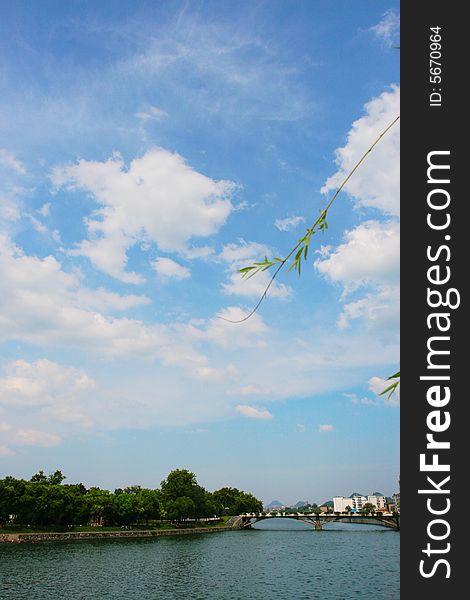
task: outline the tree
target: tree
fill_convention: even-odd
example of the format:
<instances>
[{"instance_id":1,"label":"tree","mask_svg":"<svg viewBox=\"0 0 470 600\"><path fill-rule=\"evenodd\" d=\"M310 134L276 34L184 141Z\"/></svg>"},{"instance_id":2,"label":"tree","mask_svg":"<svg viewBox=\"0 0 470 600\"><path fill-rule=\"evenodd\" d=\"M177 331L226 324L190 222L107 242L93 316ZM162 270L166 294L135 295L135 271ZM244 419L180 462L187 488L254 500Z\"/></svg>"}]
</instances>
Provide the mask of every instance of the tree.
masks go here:
<instances>
[{"instance_id":1,"label":"tree","mask_svg":"<svg viewBox=\"0 0 470 600\"><path fill-rule=\"evenodd\" d=\"M172 521L181 521L195 516L196 507L194 501L190 498L186 496L181 496L173 500L168 501L166 508L167 518Z\"/></svg>"},{"instance_id":2,"label":"tree","mask_svg":"<svg viewBox=\"0 0 470 600\"><path fill-rule=\"evenodd\" d=\"M46 483L48 478L47 477L41 469L40 471L32 476L30 480L31 482L40 483Z\"/></svg>"},{"instance_id":3,"label":"tree","mask_svg":"<svg viewBox=\"0 0 470 600\"><path fill-rule=\"evenodd\" d=\"M352 511L353 510L352 507L350 505L347 505L345 508L345 512L347 512L348 516Z\"/></svg>"},{"instance_id":4,"label":"tree","mask_svg":"<svg viewBox=\"0 0 470 600\"><path fill-rule=\"evenodd\" d=\"M20 480L9 476L0 481L0 524L10 521L11 516L16 520L21 510L21 500L24 494L26 483L24 480Z\"/></svg>"},{"instance_id":5,"label":"tree","mask_svg":"<svg viewBox=\"0 0 470 600\"><path fill-rule=\"evenodd\" d=\"M34 483L41 483L53 485L60 485L66 478L59 469L52 474L47 477L41 469L39 472L32 476L30 481Z\"/></svg>"},{"instance_id":6,"label":"tree","mask_svg":"<svg viewBox=\"0 0 470 600\"><path fill-rule=\"evenodd\" d=\"M225 487L213 492L213 497L217 503L221 508L221 514L230 515L232 516L247 512L252 513L261 512L263 508L262 502L250 493L243 492L236 488Z\"/></svg>"},{"instance_id":7,"label":"tree","mask_svg":"<svg viewBox=\"0 0 470 600\"><path fill-rule=\"evenodd\" d=\"M161 482L161 490L164 505L168 513L168 503L176 500L181 497L186 497L191 499L195 507L195 517L198 518L205 516L207 512L206 503L206 492L204 488L197 483L196 475L188 470L184 469L177 469L170 472L166 479Z\"/></svg>"},{"instance_id":8,"label":"tree","mask_svg":"<svg viewBox=\"0 0 470 600\"><path fill-rule=\"evenodd\" d=\"M142 511L141 517L145 520L148 525L149 520L158 520L161 516L161 505L160 492L157 490L146 489L142 489L139 493L139 500L141 505Z\"/></svg>"},{"instance_id":9,"label":"tree","mask_svg":"<svg viewBox=\"0 0 470 600\"><path fill-rule=\"evenodd\" d=\"M364 516L367 516L371 514L375 514L375 506L371 503L365 503L362 508L362 511L361 511Z\"/></svg>"},{"instance_id":10,"label":"tree","mask_svg":"<svg viewBox=\"0 0 470 600\"><path fill-rule=\"evenodd\" d=\"M87 522L106 525L114 521L114 514L115 514L112 494L107 490L103 490L97 487L92 487L87 492L85 498L85 502L87 518Z\"/></svg>"}]
</instances>

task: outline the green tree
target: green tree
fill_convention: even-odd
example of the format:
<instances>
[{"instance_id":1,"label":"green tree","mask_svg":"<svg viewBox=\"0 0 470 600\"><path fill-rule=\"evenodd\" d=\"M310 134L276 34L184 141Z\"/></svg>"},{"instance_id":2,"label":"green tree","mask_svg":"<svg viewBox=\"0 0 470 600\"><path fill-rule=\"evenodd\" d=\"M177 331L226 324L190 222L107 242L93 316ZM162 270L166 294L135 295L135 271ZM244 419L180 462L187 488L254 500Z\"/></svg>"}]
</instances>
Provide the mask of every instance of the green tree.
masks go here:
<instances>
[{"instance_id":1,"label":"green tree","mask_svg":"<svg viewBox=\"0 0 470 600\"><path fill-rule=\"evenodd\" d=\"M30 481L36 483L46 483L48 479L47 477L41 469L39 472L35 474L31 477Z\"/></svg>"},{"instance_id":2,"label":"green tree","mask_svg":"<svg viewBox=\"0 0 470 600\"><path fill-rule=\"evenodd\" d=\"M166 510L168 513L168 503L176 500L181 497L186 497L191 499L195 507L195 517L200 518L206 515L207 511L206 504L206 492L204 488L197 483L196 475L185 469L177 469L170 472L166 479L161 482L161 489L163 501Z\"/></svg>"},{"instance_id":3,"label":"green tree","mask_svg":"<svg viewBox=\"0 0 470 600\"><path fill-rule=\"evenodd\" d=\"M0 525L9 522L11 517L16 521L22 510L22 506L21 501L25 491L26 483L24 480L20 480L10 476L0 480Z\"/></svg>"},{"instance_id":4,"label":"green tree","mask_svg":"<svg viewBox=\"0 0 470 600\"><path fill-rule=\"evenodd\" d=\"M186 496L181 496L173 500L170 500L167 502L166 509L167 518L172 521L177 521L179 522L185 519L192 518L195 516L196 508L194 501L190 498Z\"/></svg>"},{"instance_id":5,"label":"green tree","mask_svg":"<svg viewBox=\"0 0 470 600\"><path fill-rule=\"evenodd\" d=\"M225 487L213 492L213 496L218 505L220 506L221 514L232 515L238 515L247 512L261 512L263 508L262 502L253 495L239 490L237 488Z\"/></svg>"},{"instance_id":6,"label":"green tree","mask_svg":"<svg viewBox=\"0 0 470 600\"><path fill-rule=\"evenodd\" d=\"M148 524L149 520L156 520L160 519L161 515L161 503L160 492L157 490L146 489L142 489L139 493L139 500L141 507L141 518Z\"/></svg>"},{"instance_id":7,"label":"green tree","mask_svg":"<svg viewBox=\"0 0 470 600\"><path fill-rule=\"evenodd\" d=\"M87 519L88 523L94 523L107 525L114 522L114 514L115 514L112 494L107 490L103 490L97 487L92 487L87 492L85 498L85 503Z\"/></svg>"},{"instance_id":8,"label":"green tree","mask_svg":"<svg viewBox=\"0 0 470 600\"><path fill-rule=\"evenodd\" d=\"M375 506L371 503L365 503L362 508L362 511L361 511L364 516L372 515L375 514Z\"/></svg>"}]
</instances>

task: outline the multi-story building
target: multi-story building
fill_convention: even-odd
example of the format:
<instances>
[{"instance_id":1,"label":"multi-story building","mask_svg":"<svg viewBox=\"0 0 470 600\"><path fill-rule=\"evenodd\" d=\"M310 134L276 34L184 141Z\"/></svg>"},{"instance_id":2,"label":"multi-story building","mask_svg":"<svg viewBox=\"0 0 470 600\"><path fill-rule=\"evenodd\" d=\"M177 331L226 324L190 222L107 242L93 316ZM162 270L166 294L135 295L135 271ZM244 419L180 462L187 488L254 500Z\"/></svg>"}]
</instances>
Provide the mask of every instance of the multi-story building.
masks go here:
<instances>
[{"instance_id":1,"label":"multi-story building","mask_svg":"<svg viewBox=\"0 0 470 600\"><path fill-rule=\"evenodd\" d=\"M352 512L361 512L365 504L372 504L376 510L381 510L386 509L386 497L374 495L363 496L356 494L350 497L337 496L333 498L334 512L346 512L346 508L349 506Z\"/></svg>"}]
</instances>

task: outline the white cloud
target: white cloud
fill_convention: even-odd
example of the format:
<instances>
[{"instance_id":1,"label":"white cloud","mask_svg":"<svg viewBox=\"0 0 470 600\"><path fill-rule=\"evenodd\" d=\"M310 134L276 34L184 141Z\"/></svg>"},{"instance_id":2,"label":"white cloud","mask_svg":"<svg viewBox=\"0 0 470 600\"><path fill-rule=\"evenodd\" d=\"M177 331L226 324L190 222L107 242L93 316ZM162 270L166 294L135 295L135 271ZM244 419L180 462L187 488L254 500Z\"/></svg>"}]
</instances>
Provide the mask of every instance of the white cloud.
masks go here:
<instances>
[{"instance_id":1,"label":"white cloud","mask_svg":"<svg viewBox=\"0 0 470 600\"><path fill-rule=\"evenodd\" d=\"M348 327L353 320L362 318L366 320L370 327L389 330L393 329L397 330L400 316L399 295L399 290L398 286L380 286L377 290L356 301L346 303L338 320L338 326L342 329Z\"/></svg>"},{"instance_id":2,"label":"white cloud","mask_svg":"<svg viewBox=\"0 0 470 600\"><path fill-rule=\"evenodd\" d=\"M16 453L10 448L6 446L2 445L0 445L0 456L5 456L3 457L10 456L14 456Z\"/></svg>"},{"instance_id":3,"label":"white cloud","mask_svg":"<svg viewBox=\"0 0 470 600\"><path fill-rule=\"evenodd\" d=\"M166 257L160 257L155 260L152 264L152 266L161 277L168 278L181 279L185 279L190 277L190 273L189 269L183 266L171 259Z\"/></svg>"},{"instance_id":4,"label":"white cloud","mask_svg":"<svg viewBox=\"0 0 470 600\"><path fill-rule=\"evenodd\" d=\"M399 406L400 402L400 383L397 387L393 394L391 396L388 392L382 396L379 395L396 380L385 380L379 377L375 376L369 380L369 389L381 399L386 405L393 406Z\"/></svg>"},{"instance_id":5,"label":"white cloud","mask_svg":"<svg viewBox=\"0 0 470 600\"><path fill-rule=\"evenodd\" d=\"M131 76L146 81L157 81L159 88L165 86L167 103L178 106L191 106L191 115L203 113L207 117L214 114L234 126L241 127L247 120L258 119L281 121L294 121L311 114L314 104L303 83L304 66L298 63L287 62L285 49L267 43L256 34L251 34L252 23L237 19L236 23L209 21L199 18L191 10L180 14L174 27L165 23L165 29L156 32L140 53L121 63L119 68L124 77ZM194 82L203 81L204 85L199 85Z\"/></svg>"},{"instance_id":6,"label":"white cloud","mask_svg":"<svg viewBox=\"0 0 470 600\"><path fill-rule=\"evenodd\" d=\"M272 271L261 272L250 278L243 278L238 269L251 265L256 261L263 260L265 256L273 256L272 250L263 244L254 242L250 242L240 239L238 243L232 243L225 246L219 256L220 259L228 264L228 282L221 285L225 294L254 298L260 298L264 293L268 285L272 275ZM268 293L270 297L287 298L291 295L292 289L288 286L274 281L270 288Z\"/></svg>"},{"instance_id":7,"label":"white cloud","mask_svg":"<svg viewBox=\"0 0 470 600\"><path fill-rule=\"evenodd\" d=\"M159 359L168 364L186 365L190 368L206 364L207 359L188 344L188 328L182 327L176 329L170 325L147 325L138 320L126 317L116 318L109 314L116 310L126 309L148 303L148 298L137 296L123 296L101 289L95 291L80 287L81 281L76 274L63 271L59 262L52 255L42 259L26 255L5 237L0 236L0 276L3 286L3 292L0 296L0 338L4 340L19 340L42 346L63 345L111 355L144 355L149 359Z\"/></svg>"},{"instance_id":8,"label":"white cloud","mask_svg":"<svg viewBox=\"0 0 470 600\"><path fill-rule=\"evenodd\" d=\"M13 153L3 148L0 148L0 165L12 171L18 175L26 175L26 170L23 164L17 159Z\"/></svg>"},{"instance_id":9,"label":"white cloud","mask_svg":"<svg viewBox=\"0 0 470 600\"><path fill-rule=\"evenodd\" d=\"M268 246L254 242L247 242L243 239L239 239L238 243L230 243L224 246L222 251L219 255L219 257L222 261L226 262L235 267L245 266L258 259L263 259L265 255L270 255L272 251Z\"/></svg>"},{"instance_id":10,"label":"white cloud","mask_svg":"<svg viewBox=\"0 0 470 600\"><path fill-rule=\"evenodd\" d=\"M14 361L7 366L6 376L0 379L0 405L7 406L10 410L27 409L27 418L33 422L38 414L49 419L65 422L73 422L83 426L90 426L92 422L91 415L87 415L79 406L83 396L95 388L95 382L84 372L76 368L64 366L46 359L41 359L33 363L22 360ZM19 420L23 421L25 417L23 414Z\"/></svg>"},{"instance_id":11,"label":"white cloud","mask_svg":"<svg viewBox=\"0 0 470 600\"><path fill-rule=\"evenodd\" d=\"M315 263L315 268L333 282L341 283L344 287L346 294L362 286L373 284L397 283L399 276L400 242L399 237L399 224L395 222L381 223L377 221L366 221L355 228L344 233L344 242L340 245L324 259L318 259Z\"/></svg>"},{"instance_id":12,"label":"white cloud","mask_svg":"<svg viewBox=\"0 0 470 600\"><path fill-rule=\"evenodd\" d=\"M269 411L265 409L257 408L247 405L236 405L236 411L246 417L251 418L265 420L269 420L273 418L273 415Z\"/></svg>"},{"instance_id":13,"label":"white cloud","mask_svg":"<svg viewBox=\"0 0 470 600\"><path fill-rule=\"evenodd\" d=\"M151 105L147 105L142 111L136 113L136 117L144 121L160 121L168 117L168 113L162 109Z\"/></svg>"},{"instance_id":14,"label":"white cloud","mask_svg":"<svg viewBox=\"0 0 470 600\"><path fill-rule=\"evenodd\" d=\"M248 313L239 307L229 306L218 312L216 316L210 319L205 327L192 327L191 334L194 340L203 341L208 341L218 346L228 348L261 347L265 346L264 336L270 331L260 315L256 313L246 321L242 323L234 323L229 321L239 321Z\"/></svg>"},{"instance_id":15,"label":"white cloud","mask_svg":"<svg viewBox=\"0 0 470 600\"><path fill-rule=\"evenodd\" d=\"M400 26L400 16L392 8L383 14L380 22L376 25L370 28L370 29L378 39L387 45L392 45L399 34Z\"/></svg>"},{"instance_id":16,"label":"white cloud","mask_svg":"<svg viewBox=\"0 0 470 600\"><path fill-rule=\"evenodd\" d=\"M304 433L306 430L306 426L302 424L297 424L296 427L296 431L299 433Z\"/></svg>"},{"instance_id":17,"label":"white cloud","mask_svg":"<svg viewBox=\"0 0 470 600\"><path fill-rule=\"evenodd\" d=\"M366 396L359 398L357 394L353 393L344 393L344 396L350 399L353 404L358 405L365 405L369 406L378 404L377 403L377 402L371 399Z\"/></svg>"},{"instance_id":18,"label":"white cloud","mask_svg":"<svg viewBox=\"0 0 470 600\"><path fill-rule=\"evenodd\" d=\"M344 189L354 200L357 206L370 207L376 208L389 215L398 215L400 207L399 198L400 176L399 141L400 129L398 121L387 133L353 175ZM400 87L392 86L391 91L387 91L372 100L365 105L366 115L354 122L348 134L346 146L336 150L336 162L339 170L327 180L321 191L326 194L336 190L350 172L359 159L379 135L400 113Z\"/></svg>"},{"instance_id":19,"label":"white cloud","mask_svg":"<svg viewBox=\"0 0 470 600\"><path fill-rule=\"evenodd\" d=\"M23 179L26 174L26 170L21 162L17 159L13 153L3 148L0 148L0 225L2 229L6 229L12 222L18 221L21 217L22 199L28 192L19 182Z\"/></svg>"},{"instance_id":20,"label":"white cloud","mask_svg":"<svg viewBox=\"0 0 470 600\"><path fill-rule=\"evenodd\" d=\"M187 243L194 237L204 237L214 234L225 222L233 208L229 198L235 185L228 181L215 181L189 167L181 156L161 148L148 151L144 156L133 160L127 169L120 155L115 155L105 163L81 160L77 164L55 168L51 179L57 188L66 187L71 190L79 189L90 193L100 207L87 221L88 239L81 242L73 254L87 256L97 268L123 281L130 283L140 283L143 279L135 273L126 272L127 250L139 241L152 242L165 252L176 251L185 252Z\"/></svg>"},{"instance_id":21,"label":"white cloud","mask_svg":"<svg viewBox=\"0 0 470 600\"><path fill-rule=\"evenodd\" d=\"M41 216L46 217L50 215L50 213L51 203L46 203L41 206L41 208L37 211Z\"/></svg>"},{"instance_id":22,"label":"white cloud","mask_svg":"<svg viewBox=\"0 0 470 600\"><path fill-rule=\"evenodd\" d=\"M136 307L146 305L152 303L149 297L131 294L125 296L112 292L103 288L99 288L95 290L91 290L86 288L78 288L75 294L76 302L79 307L90 310L96 310L101 312L114 311L124 311Z\"/></svg>"},{"instance_id":23,"label":"white cloud","mask_svg":"<svg viewBox=\"0 0 470 600\"><path fill-rule=\"evenodd\" d=\"M185 258L189 260L198 259L206 259L210 256L214 254L214 248L207 246L203 246L199 247L189 247L181 251L180 254Z\"/></svg>"},{"instance_id":24,"label":"white cloud","mask_svg":"<svg viewBox=\"0 0 470 600\"><path fill-rule=\"evenodd\" d=\"M233 365L229 364L226 368L221 368L205 366L196 367L196 368L192 370L191 374L194 378L202 381L211 382L224 382L231 378L237 375L237 370Z\"/></svg>"},{"instance_id":25,"label":"white cloud","mask_svg":"<svg viewBox=\"0 0 470 600\"><path fill-rule=\"evenodd\" d=\"M252 298L260 298L264 293L271 279L271 275L266 272L261 272L250 278L242 278L241 273L235 272L229 276L229 282L221 285L224 292L229 295L235 295ZM291 297L292 289L288 286L275 281L271 286L268 293L268 297L285 299Z\"/></svg>"},{"instance_id":26,"label":"white cloud","mask_svg":"<svg viewBox=\"0 0 470 600\"><path fill-rule=\"evenodd\" d=\"M393 222L366 221L352 230L344 232L344 242L335 249L323 254L324 258L317 259L314 264L316 269L332 282L341 284L343 288L343 300L354 291L362 287L366 294L362 297L346 303L338 322L341 328L347 327L352 320L363 318L372 326L378 328L397 329L399 321L399 262L400 256L399 223Z\"/></svg>"},{"instance_id":27,"label":"white cloud","mask_svg":"<svg viewBox=\"0 0 470 600\"><path fill-rule=\"evenodd\" d=\"M400 257L399 226L397 221L380 222L376 220L369 220L344 233L344 241L337 248L327 247L320 252L320 258L315 261L315 268L332 282L340 284L343 288L343 300L353 292L361 289L363 295L346 303L338 321L339 328L346 328L353 320L362 319L377 331L399 331L399 261ZM399 215L399 122L386 134L353 175L345 187L357 206L375 208L389 216ZM392 86L391 90L383 93L365 105L366 115L355 121L348 135L347 145L336 150L336 161L339 168L338 172L327 180L322 192L327 193L337 189L362 155L385 127L393 121L399 113L400 90L398 86Z\"/></svg>"},{"instance_id":28,"label":"white cloud","mask_svg":"<svg viewBox=\"0 0 470 600\"><path fill-rule=\"evenodd\" d=\"M305 217L299 216L294 216L281 219L276 219L275 226L281 231L291 231L298 227L301 223L305 222Z\"/></svg>"},{"instance_id":29,"label":"white cloud","mask_svg":"<svg viewBox=\"0 0 470 600\"><path fill-rule=\"evenodd\" d=\"M12 437L14 444L28 446L34 446L53 447L59 445L62 440L60 436L52 433L31 429L17 429Z\"/></svg>"},{"instance_id":30,"label":"white cloud","mask_svg":"<svg viewBox=\"0 0 470 600\"><path fill-rule=\"evenodd\" d=\"M320 424L319 427L319 432L330 432L334 430L334 426L330 424Z\"/></svg>"},{"instance_id":31,"label":"white cloud","mask_svg":"<svg viewBox=\"0 0 470 600\"><path fill-rule=\"evenodd\" d=\"M0 435L2 440L7 442L8 446L4 445L0 446L0 456L11 456L17 453L9 446L34 446L51 447L59 445L62 440L61 436L44 430L40 430L35 427L16 427L4 422L0 426ZM29 420L27 414L25 420Z\"/></svg>"}]
</instances>

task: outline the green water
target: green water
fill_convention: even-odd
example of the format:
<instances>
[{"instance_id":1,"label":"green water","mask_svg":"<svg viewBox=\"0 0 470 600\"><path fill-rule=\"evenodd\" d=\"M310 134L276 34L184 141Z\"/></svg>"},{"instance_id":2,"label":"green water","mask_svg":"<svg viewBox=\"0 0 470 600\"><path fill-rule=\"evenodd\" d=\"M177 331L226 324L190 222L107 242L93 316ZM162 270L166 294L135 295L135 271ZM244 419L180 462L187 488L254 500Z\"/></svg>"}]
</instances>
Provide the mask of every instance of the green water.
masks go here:
<instances>
[{"instance_id":1,"label":"green water","mask_svg":"<svg viewBox=\"0 0 470 600\"><path fill-rule=\"evenodd\" d=\"M155 540L117 540L66 542L47 542L35 544L0 544L0 599L91 599L162 599L267 600L336 599L399 600L399 532L382 528L346 524L327 527L324 531L317 532L300 523L277 521L276 526L266 523L262 530L242 531L160 538Z\"/></svg>"}]
</instances>

